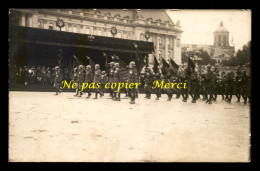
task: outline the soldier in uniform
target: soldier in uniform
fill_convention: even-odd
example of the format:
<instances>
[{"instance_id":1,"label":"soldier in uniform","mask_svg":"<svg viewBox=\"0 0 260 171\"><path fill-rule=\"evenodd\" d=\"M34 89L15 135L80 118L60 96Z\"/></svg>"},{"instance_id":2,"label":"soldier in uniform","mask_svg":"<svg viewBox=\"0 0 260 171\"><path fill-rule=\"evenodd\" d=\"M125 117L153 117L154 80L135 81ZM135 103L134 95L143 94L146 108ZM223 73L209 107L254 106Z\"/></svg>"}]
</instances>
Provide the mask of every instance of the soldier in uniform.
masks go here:
<instances>
[{"instance_id":1,"label":"soldier in uniform","mask_svg":"<svg viewBox=\"0 0 260 171\"><path fill-rule=\"evenodd\" d=\"M194 72L191 73L190 80L190 91L191 89L190 93L192 98L192 102L191 100L192 103L196 103L197 98L198 100L199 92L199 87L200 89L199 84L199 78L198 73L194 71Z\"/></svg>"},{"instance_id":2,"label":"soldier in uniform","mask_svg":"<svg viewBox=\"0 0 260 171\"><path fill-rule=\"evenodd\" d=\"M240 74L242 74L240 70L240 68L238 68L237 71L235 79L234 93L237 98L237 102L240 102L241 94L241 83L242 75Z\"/></svg>"},{"instance_id":3,"label":"soldier in uniform","mask_svg":"<svg viewBox=\"0 0 260 171\"><path fill-rule=\"evenodd\" d=\"M138 86L135 92L136 94L135 98L138 98L139 91ZM137 70L136 67L135 61L133 61L133 65L136 70ZM140 82L139 76L138 79Z\"/></svg>"},{"instance_id":4,"label":"soldier in uniform","mask_svg":"<svg viewBox=\"0 0 260 171\"><path fill-rule=\"evenodd\" d=\"M106 77L106 72L104 71L102 71L101 76L101 90L102 96L104 96L105 90L105 84L107 83L108 79L107 75Z\"/></svg>"},{"instance_id":5,"label":"soldier in uniform","mask_svg":"<svg viewBox=\"0 0 260 171\"><path fill-rule=\"evenodd\" d=\"M218 92L219 88L219 81L218 83L219 77L219 72L216 66L213 71L213 78L212 82L213 86L213 101L216 101L217 99Z\"/></svg>"},{"instance_id":6,"label":"soldier in uniform","mask_svg":"<svg viewBox=\"0 0 260 171\"><path fill-rule=\"evenodd\" d=\"M78 67L75 67L73 70L73 81L77 83L78 71ZM73 96L78 96L78 90L76 87L76 94Z\"/></svg>"},{"instance_id":7,"label":"soldier in uniform","mask_svg":"<svg viewBox=\"0 0 260 171\"><path fill-rule=\"evenodd\" d=\"M146 96L145 97L145 98L150 99L151 97L152 88L153 84L153 75L152 70L148 67L146 68L145 69L144 84L144 88Z\"/></svg>"},{"instance_id":8,"label":"soldier in uniform","mask_svg":"<svg viewBox=\"0 0 260 171\"><path fill-rule=\"evenodd\" d=\"M183 84L185 81L187 85L189 84L189 70L187 67L182 74L181 76L180 74L180 80ZM180 91L181 91L181 96L182 94L183 100L181 101L186 102L187 102L188 95L189 95L189 86L186 87L188 87L188 88L184 89L183 87Z\"/></svg>"},{"instance_id":9,"label":"soldier in uniform","mask_svg":"<svg viewBox=\"0 0 260 171\"><path fill-rule=\"evenodd\" d=\"M60 88L62 80L63 75L62 77L63 73L62 75L61 70L58 65L57 67L56 65L55 70L55 75L54 82L54 86L56 89L56 94L54 95L58 95L58 93L62 93L61 92Z\"/></svg>"},{"instance_id":10,"label":"soldier in uniform","mask_svg":"<svg viewBox=\"0 0 260 171\"><path fill-rule=\"evenodd\" d=\"M132 62L129 63L128 78L129 84L134 83L138 83L138 73L136 69L134 67L134 63ZM135 103L136 87L134 86L133 88L129 88L129 95L131 99L130 104L134 104Z\"/></svg>"},{"instance_id":11,"label":"soldier in uniform","mask_svg":"<svg viewBox=\"0 0 260 171\"><path fill-rule=\"evenodd\" d=\"M95 87L97 87L97 84L101 84L101 74L100 65L98 64L95 65L94 77L93 82L95 85ZM94 99L97 99L97 96L99 93L101 98L102 96L102 92L101 94L100 88L96 88L95 90L95 95Z\"/></svg>"},{"instance_id":12,"label":"soldier in uniform","mask_svg":"<svg viewBox=\"0 0 260 171\"><path fill-rule=\"evenodd\" d=\"M110 97L114 98L113 97L113 91L111 87L112 83L113 83L114 71L114 62L110 62L109 65L109 78L108 83L111 83L109 85L109 89Z\"/></svg>"},{"instance_id":13,"label":"soldier in uniform","mask_svg":"<svg viewBox=\"0 0 260 171\"><path fill-rule=\"evenodd\" d=\"M76 95L78 95L78 97L82 97L80 96L84 93L83 92L79 92L82 88L82 84L84 83L85 79L85 72L84 67L83 65L79 65L79 67L77 77L77 82Z\"/></svg>"},{"instance_id":14,"label":"soldier in uniform","mask_svg":"<svg viewBox=\"0 0 260 171\"><path fill-rule=\"evenodd\" d=\"M226 92L227 102L230 103L231 103L233 91L234 79L232 77L231 72L228 72L226 80Z\"/></svg>"},{"instance_id":15,"label":"soldier in uniform","mask_svg":"<svg viewBox=\"0 0 260 171\"><path fill-rule=\"evenodd\" d=\"M212 90L213 86L213 78L214 76L212 71L211 70L211 66L207 66L207 73L205 75L204 81L205 87L206 103L211 104L212 104L213 94L213 88Z\"/></svg>"},{"instance_id":16,"label":"soldier in uniform","mask_svg":"<svg viewBox=\"0 0 260 171\"><path fill-rule=\"evenodd\" d=\"M90 65L87 65L86 68L85 79L85 83L88 83L89 86L93 81L93 75L92 70ZM89 88L87 88L87 92L88 94L86 98L91 98L89 97L93 94L91 94L91 89Z\"/></svg>"},{"instance_id":17,"label":"soldier in uniform","mask_svg":"<svg viewBox=\"0 0 260 171\"><path fill-rule=\"evenodd\" d=\"M153 80L154 82L153 83L159 82L160 85L161 81L160 78L160 74L158 71L154 76ZM161 91L160 90L161 88L160 87L156 87L154 90L154 91L156 95L156 99L154 100L159 100L160 95ZM154 86L157 84L153 84Z\"/></svg>"},{"instance_id":18,"label":"soldier in uniform","mask_svg":"<svg viewBox=\"0 0 260 171\"><path fill-rule=\"evenodd\" d=\"M249 91L250 93L249 88L251 88L247 85L250 85L249 81L250 81L246 73L246 71L244 71L241 77L241 93L242 97L244 100L244 104L247 104L247 100L249 97Z\"/></svg>"},{"instance_id":19,"label":"soldier in uniform","mask_svg":"<svg viewBox=\"0 0 260 171\"><path fill-rule=\"evenodd\" d=\"M112 88L113 94L112 99L118 101L120 101L120 88L118 91L118 87L119 85L117 84L121 82L119 63L115 63L114 67L113 82L114 83L116 83L116 86ZM118 92L115 92L116 91Z\"/></svg>"},{"instance_id":20,"label":"soldier in uniform","mask_svg":"<svg viewBox=\"0 0 260 171\"><path fill-rule=\"evenodd\" d=\"M168 97L167 101L171 101L173 93L173 90L170 86L166 88L164 86L165 90L165 91ZM173 75L172 77L170 73L167 73L165 80L164 78L165 84L169 83L173 83L173 78L174 80Z\"/></svg>"}]
</instances>

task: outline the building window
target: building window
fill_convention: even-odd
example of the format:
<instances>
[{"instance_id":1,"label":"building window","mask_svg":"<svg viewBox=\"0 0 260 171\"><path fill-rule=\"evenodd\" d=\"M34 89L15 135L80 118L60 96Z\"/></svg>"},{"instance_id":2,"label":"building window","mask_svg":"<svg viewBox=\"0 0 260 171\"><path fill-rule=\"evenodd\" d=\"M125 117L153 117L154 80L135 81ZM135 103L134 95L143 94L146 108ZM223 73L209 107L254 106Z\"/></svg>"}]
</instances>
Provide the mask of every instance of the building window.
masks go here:
<instances>
[{"instance_id":1,"label":"building window","mask_svg":"<svg viewBox=\"0 0 260 171\"><path fill-rule=\"evenodd\" d=\"M71 32L73 31L72 26L70 24L68 27L68 31Z\"/></svg>"},{"instance_id":2,"label":"building window","mask_svg":"<svg viewBox=\"0 0 260 171\"><path fill-rule=\"evenodd\" d=\"M90 34L90 28L86 28L85 32L86 30L86 34Z\"/></svg>"},{"instance_id":3,"label":"building window","mask_svg":"<svg viewBox=\"0 0 260 171\"><path fill-rule=\"evenodd\" d=\"M78 31L78 30L77 26L73 26L73 32L77 33Z\"/></svg>"}]
</instances>

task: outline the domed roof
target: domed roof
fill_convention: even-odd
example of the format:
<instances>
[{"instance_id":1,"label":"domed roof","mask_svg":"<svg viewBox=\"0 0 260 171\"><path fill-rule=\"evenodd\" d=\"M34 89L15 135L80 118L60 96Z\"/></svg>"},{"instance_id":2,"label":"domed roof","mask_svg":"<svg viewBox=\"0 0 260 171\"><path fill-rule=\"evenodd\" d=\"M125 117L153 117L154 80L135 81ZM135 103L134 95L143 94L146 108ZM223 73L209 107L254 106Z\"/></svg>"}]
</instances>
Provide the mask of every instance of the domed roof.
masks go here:
<instances>
[{"instance_id":1,"label":"domed roof","mask_svg":"<svg viewBox=\"0 0 260 171\"><path fill-rule=\"evenodd\" d=\"M214 32L230 32L223 26L223 22L221 20L219 28Z\"/></svg>"}]
</instances>

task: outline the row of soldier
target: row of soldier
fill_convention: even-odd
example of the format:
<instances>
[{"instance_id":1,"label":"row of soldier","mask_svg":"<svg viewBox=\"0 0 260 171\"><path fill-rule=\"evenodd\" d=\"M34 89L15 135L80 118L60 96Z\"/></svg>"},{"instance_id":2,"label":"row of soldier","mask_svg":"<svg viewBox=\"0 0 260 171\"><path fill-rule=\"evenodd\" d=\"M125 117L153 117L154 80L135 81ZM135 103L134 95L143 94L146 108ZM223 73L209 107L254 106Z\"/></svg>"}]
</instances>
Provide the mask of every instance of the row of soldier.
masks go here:
<instances>
[{"instance_id":1,"label":"row of soldier","mask_svg":"<svg viewBox=\"0 0 260 171\"><path fill-rule=\"evenodd\" d=\"M172 74L168 73L164 75L160 73L154 74L150 68L146 68L145 77L144 76L145 84L145 88L146 98L150 99L151 97L153 82L156 81L168 83L173 83L186 82L188 89L177 89L176 87L173 89L163 89L168 97L168 101L171 101L173 94L176 94L176 98L180 98L182 95L183 102L187 102L189 95L192 97L191 103L196 103L196 101L202 97L202 100L209 104L212 104L212 102L217 100L217 95L221 95L222 99L231 104L233 94L237 97L237 102L240 102L241 96L243 99L245 104L250 101L251 79L247 74L246 71L241 72L239 66L235 77L233 77L234 73L230 72L226 73L224 72L220 75L217 67L214 68L212 72L211 66L207 66L207 71L203 74L197 71L188 69L180 69L177 74ZM154 90L156 96L156 100L158 100L162 92L160 88Z\"/></svg>"},{"instance_id":2,"label":"row of soldier","mask_svg":"<svg viewBox=\"0 0 260 171\"><path fill-rule=\"evenodd\" d=\"M168 97L168 101L171 101L173 94L176 94L176 98L182 97L183 102L187 102L189 95L192 97L191 103L195 103L201 97L207 104L212 104L212 102L217 100L217 95L221 95L223 100L231 104L233 94L237 97L237 102L240 102L241 95L245 104L250 101L251 78L245 73L247 71L241 72L239 66L235 77L232 76L235 75L231 72L226 73L224 72L220 75L216 66L212 71L211 66L207 66L207 71L203 74L193 70L187 69L180 69L177 74L162 74L161 69L155 74L152 69L148 67L145 68L145 74L138 77L138 73L134 62L130 62L128 69L127 79L122 79L121 69L118 63L111 62L108 73L100 70L100 66L96 63L93 75L90 64L85 67L82 65L74 69L73 80L76 80L78 87L77 87L75 96L81 96L84 92L79 92L83 83L101 83L101 88L96 90L94 99L97 99L97 95L100 94L100 97L104 96L106 82L111 84L123 82L123 80L129 80L129 83L132 82L136 83L140 81L144 83L144 89L146 94L145 98L150 99L153 91L156 95L156 101L160 98L162 93L166 93ZM120 95L122 90L127 94L125 95L131 97L131 104L135 103L135 98L138 97L138 89L120 89L118 92L114 92L119 88L114 86L114 88L108 87L108 90L113 100L120 101ZM152 89L154 85L154 81L170 83L186 82L188 89L162 89L159 87ZM91 90L87 89L87 98L91 97ZM57 92L60 91L57 86Z\"/></svg>"},{"instance_id":3,"label":"row of soldier","mask_svg":"<svg viewBox=\"0 0 260 171\"><path fill-rule=\"evenodd\" d=\"M96 64L93 73L92 70L91 65L83 66L85 65L79 65L78 67L74 68L73 76L73 80L77 83L76 92L75 96L81 97L82 96L84 92L86 92L87 96L86 98L90 98L91 94L91 89L87 87L86 91L82 91L81 91L83 83L92 84L90 83L101 84L100 88L94 89L95 96L94 99L98 99L98 95L99 93L100 97L104 96L105 90L105 84L110 83L108 87L107 86L111 98L116 101L120 101L121 100L120 96L122 90L118 87L118 83L120 83L124 80L122 73L122 68L120 68L120 64L118 63L111 62L110 64L109 62L109 71L108 76L106 72L107 71L101 71L100 69L100 65ZM139 81L138 76L138 72L135 65L135 62L130 62L128 68L126 76L129 84L134 83L138 83ZM63 80L61 68L57 65L55 68L55 78L54 85L56 88L56 95L57 95L61 92L60 87ZM138 92L138 90L134 88L132 89L125 89L126 96L129 96L131 99L130 103L133 104L135 103L135 98L138 97L137 90ZM112 87L111 85L113 84L116 83L116 86Z\"/></svg>"}]
</instances>

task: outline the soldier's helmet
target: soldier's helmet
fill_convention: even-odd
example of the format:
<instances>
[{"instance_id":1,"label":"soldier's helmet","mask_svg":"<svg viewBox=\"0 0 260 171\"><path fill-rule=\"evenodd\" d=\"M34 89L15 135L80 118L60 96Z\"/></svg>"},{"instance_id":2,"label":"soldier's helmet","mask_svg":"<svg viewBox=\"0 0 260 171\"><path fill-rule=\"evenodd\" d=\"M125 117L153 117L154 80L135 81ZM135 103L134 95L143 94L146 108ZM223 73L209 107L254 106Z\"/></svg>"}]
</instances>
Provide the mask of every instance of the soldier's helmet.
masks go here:
<instances>
[{"instance_id":1,"label":"soldier's helmet","mask_svg":"<svg viewBox=\"0 0 260 171\"><path fill-rule=\"evenodd\" d=\"M79 65L79 68L82 69L85 67L83 65Z\"/></svg>"},{"instance_id":2,"label":"soldier's helmet","mask_svg":"<svg viewBox=\"0 0 260 171\"><path fill-rule=\"evenodd\" d=\"M129 68L133 68L134 66L134 62L132 60L129 64Z\"/></svg>"},{"instance_id":3,"label":"soldier's helmet","mask_svg":"<svg viewBox=\"0 0 260 171\"><path fill-rule=\"evenodd\" d=\"M58 70L59 68L59 66L57 66L53 69Z\"/></svg>"},{"instance_id":4,"label":"soldier's helmet","mask_svg":"<svg viewBox=\"0 0 260 171\"><path fill-rule=\"evenodd\" d=\"M110 62L109 64L113 66L114 64L114 62Z\"/></svg>"},{"instance_id":5,"label":"soldier's helmet","mask_svg":"<svg viewBox=\"0 0 260 171\"><path fill-rule=\"evenodd\" d=\"M101 67L99 66L101 65L97 64L96 63L95 68L99 69Z\"/></svg>"},{"instance_id":6,"label":"soldier's helmet","mask_svg":"<svg viewBox=\"0 0 260 171\"><path fill-rule=\"evenodd\" d=\"M119 63L116 62L114 65L115 67L119 67Z\"/></svg>"},{"instance_id":7,"label":"soldier's helmet","mask_svg":"<svg viewBox=\"0 0 260 171\"><path fill-rule=\"evenodd\" d=\"M86 66L87 69L91 69L91 66L89 65Z\"/></svg>"},{"instance_id":8,"label":"soldier's helmet","mask_svg":"<svg viewBox=\"0 0 260 171\"><path fill-rule=\"evenodd\" d=\"M104 71L102 71L102 74L106 74L106 72Z\"/></svg>"}]
</instances>

